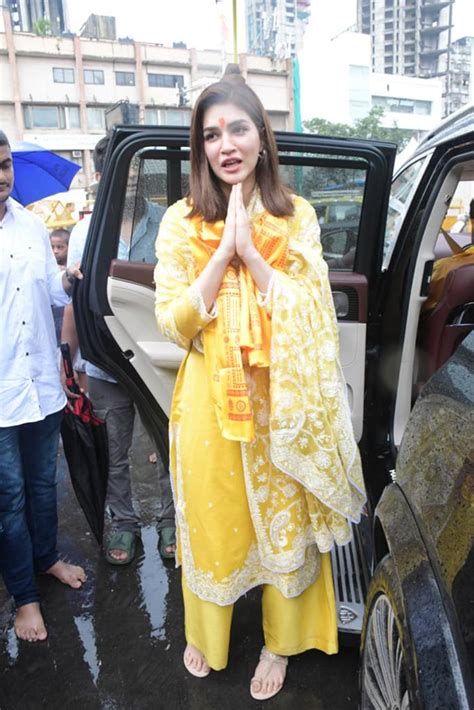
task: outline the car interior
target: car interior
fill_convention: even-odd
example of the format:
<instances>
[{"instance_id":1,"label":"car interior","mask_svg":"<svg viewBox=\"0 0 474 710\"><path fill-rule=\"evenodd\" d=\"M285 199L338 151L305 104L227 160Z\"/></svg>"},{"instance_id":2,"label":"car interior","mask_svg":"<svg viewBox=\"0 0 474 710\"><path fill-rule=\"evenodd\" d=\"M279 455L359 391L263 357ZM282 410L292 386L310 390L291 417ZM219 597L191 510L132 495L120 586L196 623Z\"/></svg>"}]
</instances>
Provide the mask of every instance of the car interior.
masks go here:
<instances>
[{"instance_id":1,"label":"car interior","mask_svg":"<svg viewBox=\"0 0 474 710\"><path fill-rule=\"evenodd\" d=\"M442 295L436 307L428 313L422 312L426 296L421 294L426 265L435 261L446 241L442 231L442 225L454 196L460 193L466 196L463 202L468 205L474 193L474 160L468 159L450 166L439 181L437 190L431 197L427 213L421 223L422 232L415 265L411 289L396 400L394 431L395 445L399 445L413 404L422 386L452 355L461 341L474 327L474 264L459 262L444 281ZM463 244L471 241L464 235ZM470 229L469 220L466 220L466 230Z\"/></svg>"}]
</instances>

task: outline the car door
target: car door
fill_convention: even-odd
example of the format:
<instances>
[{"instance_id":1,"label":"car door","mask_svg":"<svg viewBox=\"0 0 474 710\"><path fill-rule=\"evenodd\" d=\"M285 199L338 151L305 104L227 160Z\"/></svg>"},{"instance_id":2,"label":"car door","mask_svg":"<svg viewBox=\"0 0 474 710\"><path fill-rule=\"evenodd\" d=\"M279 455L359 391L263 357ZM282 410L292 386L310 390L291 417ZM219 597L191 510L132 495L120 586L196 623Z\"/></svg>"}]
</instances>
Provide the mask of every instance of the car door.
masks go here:
<instances>
[{"instance_id":1,"label":"car door","mask_svg":"<svg viewBox=\"0 0 474 710\"><path fill-rule=\"evenodd\" d=\"M184 354L177 346L166 341L157 330L154 317L153 271L155 262L154 245L161 216L165 208L186 194L189 172L188 128L171 128L122 127L114 131L100 185L82 265L85 278L75 290L74 304L82 352L87 359L104 367L129 389L137 404L145 424L155 440L162 457L167 461L167 420L176 373ZM283 181L295 192L302 195L317 206L322 194L345 194L345 201L352 204L351 223L323 222L321 232L322 245L329 263L331 283L338 316L342 365L346 379L356 439L360 440L363 435L366 352L375 336L369 326L379 277L383 246L382 241L395 147L384 143L325 138L309 134L278 133L277 138Z\"/></svg>"}]
</instances>

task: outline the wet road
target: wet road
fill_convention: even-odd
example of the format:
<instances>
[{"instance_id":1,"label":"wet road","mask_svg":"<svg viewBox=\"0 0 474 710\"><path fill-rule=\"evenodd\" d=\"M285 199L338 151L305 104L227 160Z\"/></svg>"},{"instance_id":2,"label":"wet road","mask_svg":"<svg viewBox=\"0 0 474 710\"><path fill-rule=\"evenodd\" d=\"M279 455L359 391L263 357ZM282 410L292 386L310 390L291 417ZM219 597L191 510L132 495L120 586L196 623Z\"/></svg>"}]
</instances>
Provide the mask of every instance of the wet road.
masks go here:
<instances>
[{"instance_id":1,"label":"wet road","mask_svg":"<svg viewBox=\"0 0 474 710\"><path fill-rule=\"evenodd\" d=\"M39 580L43 611L49 634L47 642L32 644L18 641L14 635L12 606L0 581L0 710L153 710L235 710L263 707L273 710L345 710L357 707L357 650L344 647L337 656L328 657L314 650L290 660L287 682L280 694L263 704L250 699L248 688L262 642L259 617L259 595L256 590L239 601L235 609L228 669L203 680L195 679L184 670L181 659L184 646L180 575L172 563L163 563L157 551L157 534L154 527L157 505L155 484L156 466L147 462L152 446L138 425L133 445L132 470L136 503L143 521L142 540L135 562L126 567L113 567L104 560L75 501L63 457L59 457L59 479L58 494L60 521L59 546L62 557L87 569L88 581L81 591L68 590L53 578L44 577Z\"/></svg>"}]
</instances>

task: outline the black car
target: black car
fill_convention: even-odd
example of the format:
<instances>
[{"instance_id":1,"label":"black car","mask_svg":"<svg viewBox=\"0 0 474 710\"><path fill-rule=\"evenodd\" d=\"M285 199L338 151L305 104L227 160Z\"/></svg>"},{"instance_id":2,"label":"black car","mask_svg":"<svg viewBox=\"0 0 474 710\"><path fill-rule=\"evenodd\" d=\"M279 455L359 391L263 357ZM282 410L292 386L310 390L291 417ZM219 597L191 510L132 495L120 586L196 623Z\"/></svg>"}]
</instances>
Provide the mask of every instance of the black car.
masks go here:
<instances>
[{"instance_id":1,"label":"black car","mask_svg":"<svg viewBox=\"0 0 474 710\"><path fill-rule=\"evenodd\" d=\"M422 304L426 299L440 227L457 184L474 180L474 109L470 107L450 119L428 137L391 182L396 146L384 142L327 138L308 134L276 133L284 182L311 202L311 196L334 184L345 186L360 210L358 223L351 224L351 247L348 259L347 240L341 239L341 251L327 254L340 331L341 355L356 437L359 442L369 498L369 514L355 531L352 543L333 551L333 567L341 635L362 639L361 688L362 708L474 708L472 681L474 618L473 528L474 336L459 344L473 328L474 273L466 270L451 284L433 318L422 317ZM140 261L134 260L136 226L143 223L146 205L168 206L186 194L190 170L187 128L130 126L115 129L98 195L83 261L84 281L78 284L73 299L83 355L108 369L130 391L165 463L168 455L168 416L176 372L184 353L158 333L154 319L153 249L139 249Z\"/></svg>"}]
</instances>

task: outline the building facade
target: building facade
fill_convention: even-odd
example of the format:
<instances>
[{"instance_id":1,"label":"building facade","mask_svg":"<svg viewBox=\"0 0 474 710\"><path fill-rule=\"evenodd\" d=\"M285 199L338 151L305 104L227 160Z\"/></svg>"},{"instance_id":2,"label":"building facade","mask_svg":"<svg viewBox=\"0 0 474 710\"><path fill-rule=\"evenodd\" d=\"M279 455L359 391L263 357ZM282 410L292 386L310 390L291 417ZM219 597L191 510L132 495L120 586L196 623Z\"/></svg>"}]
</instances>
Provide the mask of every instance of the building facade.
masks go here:
<instances>
[{"instance_id":1,"label":"building facade","mask_svg":"<svg viewBox=\"0 0 474 710\"><path fill-rule=\"evenodd\" d=\"M25 140L39 144L81 164L84 169L84 183L88 184L92 177L91 151L98 139L106 131L106 111L117 102L127 101L136 108L139 122L148 124L189 125L192 105L204 87L219 79L222 73L222 54L218 51L199 51L180 46L169 47L126 40L122 41L96 40L75 36L40 36L13 30L10 12L4 8L0 18L0 126L11 139ZM239 59L242 72L267 108L274 128L291 130L293 126L293 94L291 61L276 62L266 57L241 55Z\"/></svg>"},{"instance_id":2,"label":"building facade","mask_svg":"<svg viewBox=\"0 0 474 710\"><path fill-rule=\"evenodd\" d=\"M386 127L396 126L401 129L413 130L418 137L429 131L441 121L442 115L442 88L439 79L424 79L413 77L372 73L370 79L370 98L371 106L380 106L385 109L380 123Z\"/></svg>"},{"instance_id":3,"label":"building facade","mask_svg":"<svg viewBox=\"0 0 474 710\"><path fill-rule=\"evenodd\" d=\"M423 79L416 77L371 72L371 44L369 35L347 30L333 39L326 57L327 65L331 67L331 84L330 101L326 91L304 92L304 118L318 117L335 123L342 122L352 124L357 120L366 117L373 106L381 106L385 109L381 122L387 128L409 129L419 136L432 129L440 122L442 115L442 83L440 78Z\"/></svg>"},{"instance_id":4,"label":"building facade","mask_svg":"<svg viewBox=\"0 0 474 710\"><path fill-rule=\"evenodd\" d=\"M447 113L449 114L467 104L474 102L474 82L473 78L474 62L474 36L467 36L452 42L451 51L450 68L448 92L448 109Z\"/></svg>"},{"instance_id":5,"label":"building facade","mask_svg":"<svg viewBox=\"0 0 474 710\"><path fill-rule=\"evenodd\" d=\"M448 109L448 98L451 49L452 11L454 0L358 0L358 30L371 37L371 67L373 72L425 78L441 77L443 81L443 92L444 114Z\"/></svg>"},{"instance_id":6,"label":"building facade","mask_svg":"<svg viewBox=\"0 0 474 710\"><path fill-rule=\"evenodd\" d=\"M304 30L309 20L311 0L246 0L247 46L250 54L281 59L295 57L302 46Z\"/></svg>"}]
</instances>

